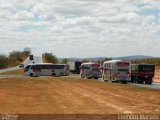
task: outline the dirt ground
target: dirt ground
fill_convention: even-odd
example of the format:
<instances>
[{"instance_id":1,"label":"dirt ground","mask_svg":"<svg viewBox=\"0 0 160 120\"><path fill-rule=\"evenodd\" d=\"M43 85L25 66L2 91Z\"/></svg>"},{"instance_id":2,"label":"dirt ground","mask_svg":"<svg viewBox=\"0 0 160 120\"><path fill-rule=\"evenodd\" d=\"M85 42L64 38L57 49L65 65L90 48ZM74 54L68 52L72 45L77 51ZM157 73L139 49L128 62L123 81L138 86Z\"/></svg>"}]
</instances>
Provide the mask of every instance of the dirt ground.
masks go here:
<instances>
[{"instance_id":1,"label":"dirt ground","mask_svg":"<svg viewBox=\"0 0 160 120\"><path fill-rule=\"evenodd\" d=\"M62 77L58 78L58 77L53 78L51 77L38 77L32 78L29 77L21 79L0 79L0 113L9 113L32 114L111 114L115 114L122 113L126 114L135 113L133 114L143 113L160 114L160 90L156 90L144 88L140 88L135 86L125 84L113 83L106 83L94 80L81 79L81 78Z\"/></svg>"}]
</instances>

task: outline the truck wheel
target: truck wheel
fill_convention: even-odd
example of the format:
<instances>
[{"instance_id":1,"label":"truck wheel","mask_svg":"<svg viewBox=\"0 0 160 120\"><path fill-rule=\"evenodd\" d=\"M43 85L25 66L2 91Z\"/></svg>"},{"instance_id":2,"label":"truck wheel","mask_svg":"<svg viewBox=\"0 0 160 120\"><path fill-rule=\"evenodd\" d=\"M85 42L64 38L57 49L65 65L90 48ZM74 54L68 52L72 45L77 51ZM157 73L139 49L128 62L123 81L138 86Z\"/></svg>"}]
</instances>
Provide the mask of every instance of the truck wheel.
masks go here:
<instances>
[{"instance_id":1,"label":"truck wheel","mask_svg":"<svg viewBox=\"0 0 160 120\"><path fill-rule=\"evenodd\" d=\"M81 73L81 78L85 78L84 77Z\"/></svg>"},{"instance_id":2,"label":"truck wheel","mask_svg":"<svg viewBox=\"0 0 160 120\"><path fill-rule=\"evenodd\" d=\"M146 79L145 84L152 84L152 80L147 80Z\"/></svg>"},{"instance_id":3,"label":"truck wheel","mask_svg":"<svg viewBox=\"0 0 160 120\"><path fill-rule=\"evenodd\" d=\"M134 83L135 82L135 78L133 77L131 77L131 83Z\"/></svg>"},{"instance_id":4,"label":"truck wheel","mask_svg":"<svg viewBox=\"0 0 160 120\"><path fill-rule=\"evenodd\" d=\"M138 81L137 79L137 83L142 84L145 82L143 81Z\"/></svg>"}]
</instances>

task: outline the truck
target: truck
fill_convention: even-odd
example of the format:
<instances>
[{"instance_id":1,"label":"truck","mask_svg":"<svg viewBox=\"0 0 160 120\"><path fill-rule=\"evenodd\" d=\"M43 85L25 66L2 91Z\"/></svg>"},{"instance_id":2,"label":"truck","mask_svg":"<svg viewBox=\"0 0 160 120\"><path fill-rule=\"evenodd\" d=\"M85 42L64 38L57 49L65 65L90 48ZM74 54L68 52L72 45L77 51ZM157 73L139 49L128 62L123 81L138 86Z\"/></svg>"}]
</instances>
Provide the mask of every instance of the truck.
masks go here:
<instances>
[{"instance_id":1,"label":"truck","mask_svg":"<svg viewBox=\"0 0 160 120\"><path fill-rule=\"evenodd\" d=\"M83 63L80 61L68 61L67 63L70 67L70 72L79 74L80 72L80 65Z\"/></svg>"},{"instance_id":2,"label":"truck","mask_svg":"<svg viewBox=\"0 0 160 120\"><path fill-rule=\"evenodd\" d=\"M155 70L155 65L153 64L131 64L131 82L134 83L139 83L144 84L142 83L148 84L152 84Z\"/></svg>"}]
</instances>

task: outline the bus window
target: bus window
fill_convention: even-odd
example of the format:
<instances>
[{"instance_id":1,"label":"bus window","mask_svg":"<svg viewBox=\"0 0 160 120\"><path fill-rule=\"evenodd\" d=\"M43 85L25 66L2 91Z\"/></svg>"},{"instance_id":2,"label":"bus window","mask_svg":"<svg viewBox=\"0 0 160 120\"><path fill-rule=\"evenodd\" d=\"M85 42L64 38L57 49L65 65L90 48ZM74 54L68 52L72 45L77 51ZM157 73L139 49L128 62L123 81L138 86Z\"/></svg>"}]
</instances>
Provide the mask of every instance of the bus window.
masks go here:
<instances>
[{"instance_id":1,"label":"bus window","mask_svg":"<svg viewBox=\"0 0 160 120\"><path fill-rule=\"evenodd\" d=\"M32 64L31 69L40 69L40 66L38 65L33 65Z\"/></svg>"},{"instance_id":2,"label":"bus window","mask_svg":"<svg viewBox=\"0 0 160 120\"><path fill-rule=\"evenodd\" d=\"M118 69L119 72L129 72L129 69Z\"/></svg>"},{"instance_id":3,"label":"bus window","mask_svg":"<svg viewBox=\"0 0 160 120\"><path fill-rule=\"evenodd\" d=\"M56 65L56 68L54 69L62 69L66 66L64 65Z\"/></svg>"}]
</instances>

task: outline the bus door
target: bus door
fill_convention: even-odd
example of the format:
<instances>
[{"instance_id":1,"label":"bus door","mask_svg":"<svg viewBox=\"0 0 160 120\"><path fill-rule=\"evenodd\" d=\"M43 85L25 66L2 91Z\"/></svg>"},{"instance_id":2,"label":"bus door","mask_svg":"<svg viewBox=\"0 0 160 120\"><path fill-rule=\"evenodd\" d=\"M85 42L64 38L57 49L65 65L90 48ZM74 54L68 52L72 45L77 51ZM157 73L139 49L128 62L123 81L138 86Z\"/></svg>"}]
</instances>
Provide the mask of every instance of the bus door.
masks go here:
<instances>
[{"instance_id":1,"label":"bus door","mask_svg":"<svg viewBox=\"0 0 160 120\"><path fill-rule=\"evenodd\" d=\"M102 72L104 79L107 79L107 64L104 64L102 70Z\"/></svg>"},{"instance_id":2,"label":"bus door","mask_svg":"<svg viewBox=\"0 0 160 120\"><path fill-rule=\"evenodd\" d=\"M68 76L70 71L70 67L67 63L65 66L64 75L67 75Z\"/></svg>"},{"instance_id":3,"label":"bus door","mask_svg":"<svg viewBox=\"0 0 160 120\"><path fill-rule=\"evenodd\" d=\"M111 63L107 63L106 66L106 78L107 80L111 80L112 74Z\"/></svg>"},{"instance_id":4,"label":"bus door","mask_svg":"<svg viewBox=\"0 0 160 120\"><path fill-rule=\"evenodd\" d=\"M88 75L89 67L88 65L82 65L81 68L81 74L84 78L85 77Z\"/></svg>"}]
</instances>

